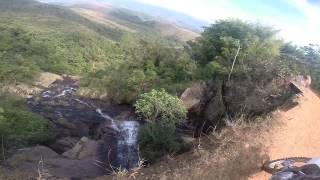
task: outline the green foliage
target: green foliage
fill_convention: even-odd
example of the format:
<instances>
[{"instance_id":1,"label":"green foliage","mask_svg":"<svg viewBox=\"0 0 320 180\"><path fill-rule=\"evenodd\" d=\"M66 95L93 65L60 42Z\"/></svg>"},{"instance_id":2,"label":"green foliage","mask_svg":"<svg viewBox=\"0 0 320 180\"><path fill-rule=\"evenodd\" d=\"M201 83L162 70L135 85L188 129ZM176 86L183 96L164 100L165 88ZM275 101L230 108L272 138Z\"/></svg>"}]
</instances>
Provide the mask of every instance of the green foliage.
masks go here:
<instances>
[{"instance_id":1,"label":"green foliage","mask_svg":"<svg viewBox=\"0 0 320 180\"><path fill-rule=\"evenodd\" d=\"M167 153L175 152L180 150L181 146L180 142L177 141L177 137L175 133L176 124L186 119L186 115L187 111L185 107L180 99L169 94L165 90L153 90L147 93L142 94L135 104L136 113L149 123L143 127L140 131L138 139L141 150L143 157L151 161L162 156Z\"/></svg>"},{"instance_id":2,"label":"green foliage","mask_svg":"<svg viewBox=\"0 0 320 180\"><path fill-rule=\"evenodd\" d=\"M26 106L26 100L21 97L8 93L2 92L0 92L0 99L1 99L0 103L0 107L4 108L5 109L12 109L14 108L22 110L27 110L28 108Z\"/></svg>"},{"instance_id":3,"label":"green foliage","mask_svg":"<svg viewBox=\"0 0 320 180\"><path fill-rule=\"evenodd\" d=\"M168 153L172 153L177 152L181 149L181 145L177 140L177 138L175 134L175 126L169 125L151 124L147 124L142 128L140 129L138 138L139 140L139 144L140 152L144 158L145 158L150 161L154 161L155 159L159 158Z\"/></svg>"},{"instance_id":4,"label":"green foliage","mask_svg":"<svg viewBox=\"0 0 320 180\"><path fill-rule=\"evenodd\" d=\"M0 136L3 140L11 145L24 145L40 143L46 141L48 138L48 124L41 117L34 114L28 111L21 110L17 109L6 109L0 108Z\"/></svg>"},{"instance_id":5,"label":"green foliage","mask_svg":"<svg viewBox=\"0 0 320 180\"><path fill-rule=\"evenodd\" d=\"M111 29L88 20L76 14L70 10L61 7L50 5L43 5L35 1L21 0L16 0L12 1L0 1L0 83L11 83L20 82L29 83L33 81L34 77L37 77L40 71L47 71L60 74L69 74L78 75L87 72L91 72L103 68L119 54L115 49L117 45L114 41L120 40L122 35L122 31Z\"/></svg>"},{"instance_id":6,"label":"green foliage","mask_svg":"<svg viewBox=\"0 0 320 180\"><path fill-rule=\"evenodd\" d=\"M237 20L229 19L231 20L221 20L206 28L201 37L195 42L190 43L193 49L192 56L200 65L198 72L201 79L210 80L218 78L219 79L224 79L229 73L239 45L241 46L241 49L234 67L233 76L239 78L247 79L261 83L266 83L275 78L274 74L279 74L280 71L289 70L287 67L288 63L279 60L280 56L280 52L281 42L275 38L276 31L269 27L262 26L258 24L252 24Z\"/></svg>"},{"instance_id":7,"label":"green foliage","mask_svg":"<svg viewBox=\"0 0 320 180\"><path fill-rule=\"evenodd\" d=\"M167 125L173 124L173 126L177 123L182 121L186 119L187 110L182 101L177 97L173 96L169 94L164 90L163 89L161 90L153 90L150 92L142 94L135 104L134 105L137 115L138 113L141 117L149 122L156 123L165 124L169 124Z\"/></svg>"},{"instance_id":8,"label":"green foliage","mask_svg":"<svg viewBox=\"0 0 320 180\"><path fill-rule=\"evenodd\" d=\"M29 109L27 108L25 99L19 97L12 94L4 93L0 93L0 145L3 145L5 149L0 149L0 160L4 159L1 156L7 153L2 151L5 151L11 148L24 146L27 145L33 145L45 142L50 139L50 131L48 121L37 115L29 111Z\"/></svg>"},{"instance_id":9,"label":"green foliage","mask_svg":"<svg viewBox=\"0 0 320 180\"><path fill-rule=\"evenodd\" d=\"M99 90L102 94L107 93L110 98L119 103L133 103L139 95L154 88L164 88L172 93L177 93L184 89L186 84L192 80L196 65L184 51L184 49L180 49L173 44L167 41L155 38L133 36L128 34L129 35L124 36L120 44L119 49L122 55L118 57L103 70L98 71L91 73L82 80L82 87Z\"/></svg>"}]
</instances>

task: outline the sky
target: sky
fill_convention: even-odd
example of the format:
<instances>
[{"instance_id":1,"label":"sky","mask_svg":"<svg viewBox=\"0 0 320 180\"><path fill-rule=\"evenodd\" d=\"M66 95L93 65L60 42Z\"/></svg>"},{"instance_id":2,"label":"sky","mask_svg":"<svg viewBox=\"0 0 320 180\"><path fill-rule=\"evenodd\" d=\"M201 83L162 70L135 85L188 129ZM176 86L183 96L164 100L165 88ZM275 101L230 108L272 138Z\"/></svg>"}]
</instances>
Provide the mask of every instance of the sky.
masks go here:
<instances>
[{"instance_id":1,"label":"sky","mask_svg":"<svg viewBox=\"0 0 320 180\"><path fill-rule=\"evenodd\" d=\"M190 15L199 19L207 21L211 23L218 19L233 18L238 18L252 22L258 22L265 25L271 25L280 30L279 36L283 38L287 41L291 41L295 44L302 45L306 45L309 43L316 43L320 44L320 0L134 0L139 2L163 7Z\"/></svg>"}]
</instances>

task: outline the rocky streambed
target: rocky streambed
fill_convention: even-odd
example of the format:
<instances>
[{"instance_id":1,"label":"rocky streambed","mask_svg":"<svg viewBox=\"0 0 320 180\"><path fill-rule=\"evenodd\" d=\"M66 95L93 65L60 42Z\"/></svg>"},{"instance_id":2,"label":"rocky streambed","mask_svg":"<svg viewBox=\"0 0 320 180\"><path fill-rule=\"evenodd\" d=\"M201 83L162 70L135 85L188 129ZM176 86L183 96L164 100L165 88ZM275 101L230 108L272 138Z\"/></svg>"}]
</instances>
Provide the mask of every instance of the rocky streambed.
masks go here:
<instances>
[{"instance_id":1,"label":"rocky streambed","mask_svg":"<svg viewBox=\"0 0 320 180\"><path fill-rule=\"evenodd\" d=\"M21 150L7 161L9 166L17 166L25 171L29 169L35 172L38 168L37 164L39 160L43 160L45 169L51 174L59 178L74 178L79 179L92 178L110 173L120 167L129 169L137 166L139 160L137 144L137 137L139 126L131 106L116 105L79 96L75 93L78 89L78 81L66 77L56 82L39 94L28 99L28 104L32 111L41 115L50 121L53 130L52 135L52 141L44 146L40 146ZM19 161L23 157L28 157L29 161L21 163Z\"/></svg>"}]
</instances>

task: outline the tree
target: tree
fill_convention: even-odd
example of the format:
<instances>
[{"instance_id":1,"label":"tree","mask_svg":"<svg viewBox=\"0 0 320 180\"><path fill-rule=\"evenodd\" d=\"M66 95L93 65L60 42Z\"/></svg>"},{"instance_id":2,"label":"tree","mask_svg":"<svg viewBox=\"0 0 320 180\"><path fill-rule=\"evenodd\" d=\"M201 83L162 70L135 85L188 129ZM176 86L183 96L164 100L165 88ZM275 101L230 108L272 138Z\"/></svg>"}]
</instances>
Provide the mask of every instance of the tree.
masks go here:
<instances>
[{"instance_id":1,"label":"tree","mask_svg":"<svg viewBox=\"0 0 320 180\"><path fill-rule=\"evenodd\" d=\"M271 27L262 26L258 24L253 24L241 21L239 20L230 19L226 20L220 20L205 29L201 37L191 44L193 51L192 56L200 65L201 78L207 80L216 78L225 79L228 74L233 67L234 58L238 53L237 62L234 66L233 73L234 77L251 78L249 77L255 78L260 77L256 80L263 80L265 76L261 76L261 73L266 72L264 75L268 75L266 67L273 63L280 54L279 50L280 48L281 42L274 38L277 32ZM241 51L237 53L239 49L239 42L241 45Z\"/></svg>"}]
</instances>

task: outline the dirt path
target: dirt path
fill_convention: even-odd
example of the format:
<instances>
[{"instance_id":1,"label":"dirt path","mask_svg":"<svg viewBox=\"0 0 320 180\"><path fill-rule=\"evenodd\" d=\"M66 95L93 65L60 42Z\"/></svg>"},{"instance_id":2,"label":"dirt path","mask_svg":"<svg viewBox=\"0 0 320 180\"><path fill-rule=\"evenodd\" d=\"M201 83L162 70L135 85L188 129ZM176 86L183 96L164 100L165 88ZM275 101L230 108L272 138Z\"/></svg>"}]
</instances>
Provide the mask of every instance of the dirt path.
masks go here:
<instances>
[{"instance_id":1,"label":"dirt path","mask_svg":"<svg viewBox=\"0 0 320 180\"><path fill-rule=\"evenodd\" d=\"M319 157L320 155L320 98L314 93L310 89L302 87L303 96L300 97L299 101L299 105L285 112L279 112L279 120L281 125L273 130L270 134L271 143L269 144L268 153L271 159L283 158L284 157L296 156ZM267 179L271 176L263 172L261 172L249 178L249 179L254 180L262 180Z\"/></svg>"}]
</instances>

